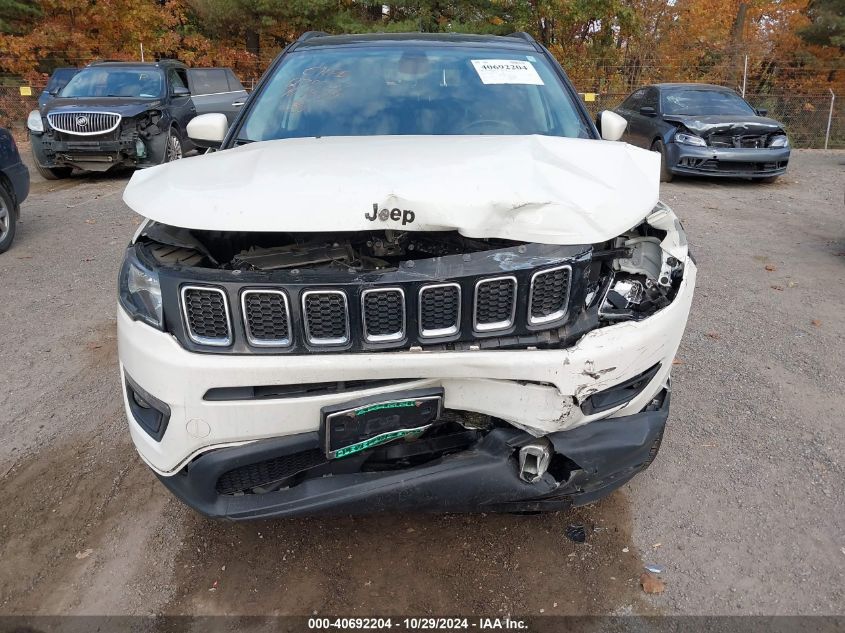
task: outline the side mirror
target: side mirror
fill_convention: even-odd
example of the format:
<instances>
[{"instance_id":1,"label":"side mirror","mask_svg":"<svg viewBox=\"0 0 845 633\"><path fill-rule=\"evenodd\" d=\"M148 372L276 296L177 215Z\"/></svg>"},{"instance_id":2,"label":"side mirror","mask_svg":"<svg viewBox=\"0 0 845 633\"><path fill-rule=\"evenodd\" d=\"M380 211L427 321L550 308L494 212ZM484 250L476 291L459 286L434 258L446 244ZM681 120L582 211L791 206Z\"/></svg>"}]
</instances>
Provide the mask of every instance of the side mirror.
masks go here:
<instances>
[{"instance_id":1,"label":"side mirror","mask_svg":"<svg viewBox=\"0 0 845 633\"><path fill-rule=\"evenodd\" d=\"M655 108L651 106L644 106L640 108L639 113L644 116L653 117L657 115L657 112Z\"/></svg>"},{"instance_id":2,"label":"side mirror","mask_svg":"<svg viewBox=\"0 0 845 633\"><path fill-rule=\"evenodd\" d=\"M768 114L768 110L764 108L757 108L756 111L759 116L765 116Z\"/></svg>"},{"instance_id":3,"label":"side mirror","mask_svg":"<svg viewBox=\"0 0 845 633\"><path fill-rule=\"evenodd\" d=\"M183 86L173 86L171 93L173 97L183 97L190 96L191 94L190 90Z\"/></svg>"},{"instance_id":4,"label":"side mirror","mask_svg":"<svg viewBox=\"0 0 845 633\"><path fill-rule=\"evenodd\" d=\"M607 110L603 110L598 115L596 121L596 125L601 135L602 139L612 141L617 141L621 139L628 125L628 121L624 118L614 112Z\"/></svg>"},{"instance_id":5,"label":"side mirror","mask_svg":"<svg viewBox=\"0 0 845 633\"><path fill-rule=\"evenodd\" d=\"M187 135L194 144L200 147L211 148L219 148L228 130L228 120L225 114L219 113L206 113L193 118L187 125Z\"/></svg>"}]
</instances>

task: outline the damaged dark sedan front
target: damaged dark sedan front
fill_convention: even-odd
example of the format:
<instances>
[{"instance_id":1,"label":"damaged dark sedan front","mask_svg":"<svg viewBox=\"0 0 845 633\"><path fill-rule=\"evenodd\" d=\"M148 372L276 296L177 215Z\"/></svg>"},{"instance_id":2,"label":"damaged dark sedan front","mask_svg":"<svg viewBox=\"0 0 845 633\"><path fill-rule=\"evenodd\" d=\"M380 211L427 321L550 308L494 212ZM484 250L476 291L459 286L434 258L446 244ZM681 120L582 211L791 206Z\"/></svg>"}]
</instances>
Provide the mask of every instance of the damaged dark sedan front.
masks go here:
<instances>
[{"instance_id":1,"label":"damaged dark sedan front","mask_svg":"<svg viewBox=\"0 0 845 633\"><path fill-rule=\"evenodd\" d=\"M34 161L40 174L47 179L56 179L68 176L73 168L89 171L106 171L117 166L146 167L181 158L189 142L184 133L187 122L197 113L188 88L186 67L179 62L164 60L156 63L108 62L91 64L74 76L56 97L42 108L31 113L28 120Z\"/></svg>"},{"instance_id":2,"label":"damaged dark sedan front","mask_svg":"<svg viewBox=\"0 0 845 633\"><path fill-rule=\"evenodd\" d=\"M754 108L732 90L720 86L701 84L658 84L637 89L615 110L630 122L624 140L632 144L659 152L661 156L661 180L668 183L676 175L699 175L748 178L771 182L786 171L790 153L789 141L782 123L765 116L766 111Z\"/></svg>"}]
</instances>

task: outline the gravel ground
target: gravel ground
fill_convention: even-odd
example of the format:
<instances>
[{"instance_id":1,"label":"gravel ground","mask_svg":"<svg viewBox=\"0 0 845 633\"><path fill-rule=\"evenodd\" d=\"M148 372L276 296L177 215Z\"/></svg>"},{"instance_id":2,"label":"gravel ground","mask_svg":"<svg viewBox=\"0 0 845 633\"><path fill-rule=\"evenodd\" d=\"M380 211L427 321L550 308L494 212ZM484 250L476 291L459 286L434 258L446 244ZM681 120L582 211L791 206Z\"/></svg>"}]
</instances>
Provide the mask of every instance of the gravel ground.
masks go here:
<instances>
[{"instance_id":1,"label":"gravel ground","mask_svg":"<svg viewBox=\"0 0 845 633\"><path fill-rule=\"evenodd\" d=\"M537 516L386 516L229 524L206 521L171 498L136 456L126 431L117 381L115 337L115 280L122 251L139 220L120 202L127 175L80 177L57 183L36 179L24 208L14 248L0 257L0 454L0 614L473 614L845 614L845 512L843 459L845 299L840 292L845 266L844 152L797 151L788 175L775 184L684 180L664 187L663 198L682 218L701 270L692 315L675 367L672 413L661 453L650 469L606 500L578 511ZM644 595L637 580L644 563L663 564L666 589L661 595ZM563 535L570 522L582 522L588 527L588 542L578 546Z\"/></svg>"}]
</instances>

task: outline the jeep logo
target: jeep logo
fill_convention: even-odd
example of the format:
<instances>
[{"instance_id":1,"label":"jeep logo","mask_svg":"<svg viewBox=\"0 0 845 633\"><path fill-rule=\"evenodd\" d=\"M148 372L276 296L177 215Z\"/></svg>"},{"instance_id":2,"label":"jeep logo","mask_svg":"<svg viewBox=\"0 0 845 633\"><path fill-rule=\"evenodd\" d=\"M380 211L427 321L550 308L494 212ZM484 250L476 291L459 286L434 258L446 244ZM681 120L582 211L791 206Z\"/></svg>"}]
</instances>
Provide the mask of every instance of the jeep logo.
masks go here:
<instances>
[{"instance_id":1,"label":"jeep logo","mask_svg":"<svg viewBox=\"0 0 845 633\"><path fill-rule=\"evenodd\" d=\"M379 209L375 202L372 206L373 208L371 213L365 213L364 216L368 221L374 221L377 219L383 222L389 220L398 221L401 219L403 226L414 222L416 213L411 210L401 210L398 208L389 209L385 208Z\"/></svg>"}]
</instances>

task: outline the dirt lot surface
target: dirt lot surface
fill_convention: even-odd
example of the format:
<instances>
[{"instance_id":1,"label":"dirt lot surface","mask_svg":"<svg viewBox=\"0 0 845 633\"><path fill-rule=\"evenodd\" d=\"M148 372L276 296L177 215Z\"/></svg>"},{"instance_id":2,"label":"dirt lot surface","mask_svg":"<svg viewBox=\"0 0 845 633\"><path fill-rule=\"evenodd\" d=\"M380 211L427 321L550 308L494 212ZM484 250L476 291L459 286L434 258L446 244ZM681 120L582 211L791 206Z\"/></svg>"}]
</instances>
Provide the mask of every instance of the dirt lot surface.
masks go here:
<instances>
[{"instance_id":1,"label":"dirt lot surface","mask_svg":"<svg viewBox=\"0 0 845 633\"><path fill-rule=\"evenodd\" d=\"M115 339L115 281L123 250L139 220L120 201L127 175L72 178L58 183L35 180L13 247L0 260L0 614L524 614L845 614L845 464L842 433L845 426L845 205L845 153L798 151L787 176L775 184L683 180L664 187L663 198L681 215L701 270L692 317L676 363L671 418L661 453L649 470L599 504L572 512L537 516L380 516L229 524L205 520L174 500L137 457L128 435L119 396ZM664 565L665 593L646 596L637 581L645 563ZM575 544L563 534L573 521L588 526L587 543Z\"/></svg>"}]
</instances>

